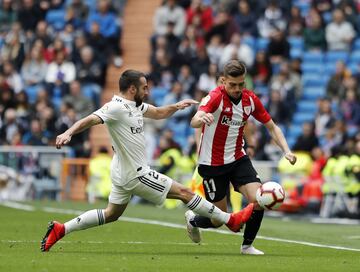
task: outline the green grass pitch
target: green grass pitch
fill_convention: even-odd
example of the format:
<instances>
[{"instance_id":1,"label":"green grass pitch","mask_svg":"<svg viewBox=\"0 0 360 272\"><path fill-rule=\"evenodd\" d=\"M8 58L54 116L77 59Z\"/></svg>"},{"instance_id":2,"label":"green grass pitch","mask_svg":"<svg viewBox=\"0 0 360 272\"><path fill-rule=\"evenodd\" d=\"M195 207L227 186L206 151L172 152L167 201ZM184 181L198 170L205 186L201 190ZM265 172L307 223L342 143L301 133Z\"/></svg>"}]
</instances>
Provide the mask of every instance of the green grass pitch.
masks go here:
<instances>
[{"instance_id":1,"label":"green grass pitch","mask_svg":"<svg viewBox=\"0 0 360 272\"><path fill-rule=\"evenodd\" d=\"M93 205L78 203L33 202L25 204L35 207L35 211L27 211L0 206L0 271L36 271L40 272L51 271L165 271L276 271L360 271L360 226L312 224L308 222L277 219L266 217L254 246L266 252L265 256L244 256L239 254L239 248L242 238L239 234L227 234L211 232L203 232L203 241L201 245L192 244L187 236L184 228L177 228L152 224L121 221L100 227L70 234L52 248L50 252L44 253L40 252L40 241L46 230L47 222L53 219L63 222L74 217L72 214L44 211L44 207L52 207L62 209L88 210L97 207L104 207L104 203ZM184 209L167 210L148 205L130 205L123 216L130 218L140 218L184 225ZM318 247L291 242L267 240L270 237L312 243L316 245L328 245L348 248L356 250L337 249L325 247Z\"/></svg>"}]
</instances>

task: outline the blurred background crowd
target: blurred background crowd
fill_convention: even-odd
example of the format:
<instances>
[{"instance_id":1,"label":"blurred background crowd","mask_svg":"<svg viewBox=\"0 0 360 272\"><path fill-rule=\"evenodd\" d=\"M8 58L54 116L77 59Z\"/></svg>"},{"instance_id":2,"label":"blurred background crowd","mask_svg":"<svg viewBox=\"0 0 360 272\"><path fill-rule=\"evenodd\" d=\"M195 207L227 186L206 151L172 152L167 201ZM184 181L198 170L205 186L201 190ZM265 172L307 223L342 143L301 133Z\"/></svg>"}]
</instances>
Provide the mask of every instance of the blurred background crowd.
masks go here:
<instances>
[{"instance_id":1,"label":"blurred background crowd","mask_svg":"<svg viewBox=\"0 0 360 272\"><path fill-rule=\"evenodd\" d=\"M276 123L281 127L291 148L302 156L295 169L282 165L282 154L261 126L253 119L247 125L255 143L254 160L278 162L283 183L299 206L305 206L313 202L318 205L326 193L330 207L339 196L346 198L347 212L358 214L360 189L359 174L360 156L360 0L165 0L156 10L153 17L153 34L147 42L151 44L149 59L151 69L148 76L150 95L147 102L160 106L191 97L199 100L217 85L217 78L224 63L232 59L239 59L247 65L246 87L258 95ZM0 17L0 144L13 146L26 145L51 145L55 136L101 105L101 95L109 65L122 66L121 33L126 24L121 20L126 0L1 0ZM194 130L188 126L195 109L187 109L162 122L145 121L148 158L151 164L158 164L165 174L176 168L190 173L196 164ZM85 133L71 141L73 157L90 157L93 151Z\"/></svg>"}]
</instances>

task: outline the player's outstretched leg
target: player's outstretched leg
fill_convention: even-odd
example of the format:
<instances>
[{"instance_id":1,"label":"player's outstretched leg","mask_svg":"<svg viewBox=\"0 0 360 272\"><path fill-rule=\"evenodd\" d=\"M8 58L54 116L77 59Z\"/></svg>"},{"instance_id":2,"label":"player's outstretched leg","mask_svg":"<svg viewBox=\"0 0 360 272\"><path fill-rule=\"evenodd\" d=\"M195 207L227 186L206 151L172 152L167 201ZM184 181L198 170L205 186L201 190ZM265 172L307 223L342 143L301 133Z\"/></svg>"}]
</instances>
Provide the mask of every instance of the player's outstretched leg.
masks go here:
<instances>
[{"instance_id":1,"label":"player's outstretched leg","mask_svg":"<svg viewBox=\"0 0 360 272\"><path fill-rule=\"evenodd\" d=\"M254 208L254 203L250 203L243 209L235 213L232 213L228 222L226 225L231 231L235 232L239 232L244 224L249 220L253 212Z\"/></svg>"},{"instance_id":2,"label":"player's outstretched leg","mask_svg":"<svg viewBox=\"0 0 360 272\"><path fill-rule=\"evenodd\" d=\"M47 231L44 237L41 242L41 251L46 252L44 251L49 251L50 248L65 235L65 228L64 224L62 224L56 221L52 221L50 222L49 222Z\"/></svg>"}]
</instances>

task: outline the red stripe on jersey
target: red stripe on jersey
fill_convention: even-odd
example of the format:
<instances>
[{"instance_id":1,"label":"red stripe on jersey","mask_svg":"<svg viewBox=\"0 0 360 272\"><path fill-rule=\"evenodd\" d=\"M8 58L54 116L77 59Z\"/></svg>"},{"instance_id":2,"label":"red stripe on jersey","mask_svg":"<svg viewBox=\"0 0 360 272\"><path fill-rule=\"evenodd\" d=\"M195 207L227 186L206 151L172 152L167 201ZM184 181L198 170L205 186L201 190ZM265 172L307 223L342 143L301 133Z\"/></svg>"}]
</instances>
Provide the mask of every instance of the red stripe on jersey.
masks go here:
<instances>
[{"instance_id":1,"label":"red stripe on jersey","mask_svg":"<svg viewBox=\"0 0 360 272\"><path fill-rule=\"evenodd\" d=\"M223 165L224 163L224 156L225 144L227 139L229 128L229 126L222 123L223 118L226 117L231 120L233 112L232 111L232 104L230 100L227 96L223 96L223 107L218 121L213 140L211 160L211 165L217 166L218 165Z\"/></svg>"}]
</instances>

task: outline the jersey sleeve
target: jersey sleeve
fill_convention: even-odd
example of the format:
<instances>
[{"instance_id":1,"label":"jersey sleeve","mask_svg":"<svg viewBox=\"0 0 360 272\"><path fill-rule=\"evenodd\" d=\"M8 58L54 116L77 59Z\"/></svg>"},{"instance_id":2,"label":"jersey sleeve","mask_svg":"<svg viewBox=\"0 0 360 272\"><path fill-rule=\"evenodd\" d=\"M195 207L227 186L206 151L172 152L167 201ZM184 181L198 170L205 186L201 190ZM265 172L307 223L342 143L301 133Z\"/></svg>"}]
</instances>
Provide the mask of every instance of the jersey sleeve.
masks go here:
<instances>
[{"instance_id":1,"label":"jersey sleeve","mask_svg":"<svg viewBox=\"0 0 360 272\"><path fill-rule=\"evenodd\" d=\"M104 123L110 122L114 120L120 120L123 118L124 112L118 103L115 103L111 101L105 104L99 109L92 114L94 114L101 118Z\"/></svg>"},{"instance_id":2,"label":"jersey sleeve","mask_svg":"<svg viewBox=\"0 0 360 272\"><path fill-rule=\"evenodd\" d=\"M270 115L266 110L259 98L255 95L252 95L251 98L253 102L253 108L254 108L252 112L253 117L258 121L264 124L271 120L271 116Z\"/></svg>"},{"instance_id":3,"label":"jersey sleeve","mask_svg":"<svg viewBox=\"0 0 360 272\"><path fill-rule=\"evenodd\" d=\"M142 103L139 107L139 108L143 114L148 110L149 106L150 105L146 103Z\"/></svg>"},{"instance_id":4,"label":"jersey sleeve","mask_svg":"<svg viewBox=\"0 0 360 272\"><path fill-rule=\"evenodd\" d=\"M215 112L217 108L218 108L222 97L220 93L216 92L210 92L209 94L202 99L198 110L201 111L203 111L207 113L211 113Z\"/></svg>"}]
</instances>

